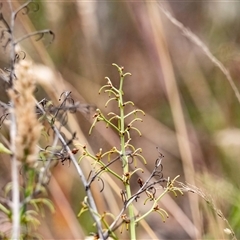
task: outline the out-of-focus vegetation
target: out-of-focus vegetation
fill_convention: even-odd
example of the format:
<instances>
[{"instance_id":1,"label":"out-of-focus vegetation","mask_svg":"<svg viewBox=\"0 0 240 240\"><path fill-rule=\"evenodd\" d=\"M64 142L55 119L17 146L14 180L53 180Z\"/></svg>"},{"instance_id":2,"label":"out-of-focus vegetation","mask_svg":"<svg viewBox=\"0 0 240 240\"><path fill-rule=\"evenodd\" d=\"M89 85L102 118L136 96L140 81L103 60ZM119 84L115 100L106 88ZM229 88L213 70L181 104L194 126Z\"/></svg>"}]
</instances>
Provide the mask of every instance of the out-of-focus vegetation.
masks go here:
<instances>
[{"instance_id":1,"label":"out-of-focus vegetation","mask_svg":"<svg viewBox=\"0 0 240 240\"><path fill-rule=\"evenodd\" d=\"M161 11L158 2L144 1L39 1L39 10L35 13L29 12L28 16L20 16L16 23L17 32L24 33L47 27L55 33L56 40L49 47L47 37L41 41L27 40L21 46L29 59L38 64L39 77L41 81L37 94L40 99L46 96L57 98L64 90L71 90L76 101L93 105L93 110L86 114L77 113L74 117L69 119L69 127L73 130L77 129L79 141L90 146L96 152L101 148L105 149L118 144L117 135L101 126L89 137L88 133L92 120L94 105L104 110L106 97L98 94L99 88L106 83L105 76L109 76L116 85L118 78L112 63L122 65L133 75L125 81L125 100L132 101L147 114L138 126L144 136L132 135L134 146L143 148L143 155L147 159L146 174L153 168L157 156L156 145L164 155L164 176L174 177L180 174L182 181L196 186L211 198L217 209L220 209L234 230L236 237L240 237L240 209L239 205L240 193L239 161L240 145L240 105L226 77L205 54L202 50L182 35L181 31L172 24ZM216 58L220 60L228 69L238 89L240 89L239 75L240 71L240 19L239 14L240 6L239 2L193 1L169 2L160 3L205 43ZM159 221L159 216L152 215L146 222L159 239L226 239L230 238L224 231L227 223L213 211L203 199L192 193L186 193L183 197L173 198L167 195L160 204L170 215L165 224ZM84 191L79 190L80 182L72 165L59 165L53 169L53 176L48 186L50 195L56 207L56 213L45 218L39 230L45 239L81 238L92 229L90 217L77 219L77 214L84 196ZM105 198L97 198L99 209L118 212L118 202L117 193L105 191ZM1 188L10 180L9 159L1 155L0 178ZM1 52L1 69L8 64L7 53ZM139 226L139 239L149 238L143 226ZM8 4L4 3L3 12L8 19L9 13ZM1 101L7 101L2 87ZM13 1L13 5L16 9L19 3ZM95 194L99 194L99 189L95 189ZM139 201L139 210L143 202Z\"/></svg>"}]
</instances>

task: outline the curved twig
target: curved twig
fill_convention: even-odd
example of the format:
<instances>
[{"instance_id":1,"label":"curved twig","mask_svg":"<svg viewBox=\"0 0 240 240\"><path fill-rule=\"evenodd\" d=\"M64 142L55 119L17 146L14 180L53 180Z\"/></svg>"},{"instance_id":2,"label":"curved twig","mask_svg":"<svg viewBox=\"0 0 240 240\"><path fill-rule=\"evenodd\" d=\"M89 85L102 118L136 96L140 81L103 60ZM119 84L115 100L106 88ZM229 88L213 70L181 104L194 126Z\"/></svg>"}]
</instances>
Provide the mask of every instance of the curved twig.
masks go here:
<instances>
[{"instance_id":1,"label":"curved twig","mask_svg":"<svg viewBox=\"0 0 240 240\"><path fill-rule=\"evenodd\" d=\"M13 19L15 20L19 12L24 9L30 9L28 7L29 4L33 2L33 0L30 0L20 6L17 10L13 12ZM27 12L23 14L26 14L30 11L28 10L27 11Z\"/></svg>"},{"instance_id":2,"label":"curved twig","mask_svg":"<svg viewBox=\"0 0 240 240\"><path fill-rule=\"evenodd\" d=\"M13 42L14 46L26 39L34 36L41 35L35 40L38 41L44 37L44 35L48 33L49 34L52 36L52 40L48 43L50 44L54 41L55 37L55 34L50 30L49 29L45 29L45 30L36 31L28 34L20 38L15 41L14 40L14 44Z\"/></svg>"}]
</instances>

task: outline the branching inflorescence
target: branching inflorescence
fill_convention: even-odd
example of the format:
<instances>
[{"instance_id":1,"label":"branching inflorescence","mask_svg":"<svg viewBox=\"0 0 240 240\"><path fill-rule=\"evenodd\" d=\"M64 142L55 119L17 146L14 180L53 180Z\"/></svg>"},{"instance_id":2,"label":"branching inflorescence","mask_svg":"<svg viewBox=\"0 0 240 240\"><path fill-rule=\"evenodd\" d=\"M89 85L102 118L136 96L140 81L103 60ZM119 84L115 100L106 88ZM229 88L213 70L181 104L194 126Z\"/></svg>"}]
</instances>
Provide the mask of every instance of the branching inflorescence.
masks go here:
<instances>
[{"instance_id":1,"label":"branching inflorescence","mask_svg":"<svg viewBox=\"0 0 240 240\"><path fill-rule=\"evenodd\" d=\"M163 178L163 169L162 162L163 156L159 151L159 158L155 161L155 166L151 174L145 182L139 177L136 184L139 185L139 190L135 193L131 192L134 184L132 180L133 175L140 173L143 173L143 169L137 167L138 163L137 163L140 159L145 164L147 163L145 159L141 154L143 149L139 148L135 148L131 143L131 131L134 130L141 136L140 130L133 125L137 121L142 121L141 117L137 117L138 113L145 115L143 111L138 109L134 109L129 112L125 112L125 107L128 105L134 106L134 103L130 101L124 102L123 97L123 84L126 77L132 75L129 73L124 73L124 68L114 64L113 65L118 69L120 81L119 88L116 88L108 77L106 77L108 83L99 90L99 94L103 91L109 95L109 100L105 103L106 108L111 101L117 103L118 112L109 112L106 117L99 108L97 109L95 114L93 117L93 123L90 129L89 134L90 134L97 123L101 121L105 123L107 128L110 127L118 133L120 140L120 147L115 146L107 152L103 152L101 148L98 153L94 154L90 153L85 145L83 147L83 153L78 162L81 162L87 157L93 160L93 170L89 173L87 188L90 188L95 179L100 179L103 185L100 191L104 191L104 182L102 174L107 173L111 175L117 180L122 182L124 187L120 193L123 205L122 209L118 215L114 217L112 223L108 224L105 218L106 214L101 215L101 219L107 229L103 236L106 238L110 235L115 238L116 237L114 231L121 226L121 232L125 229L130 230L131 239L136 239L136 224L139 222L152 212L156 212L160 214L161 218L165 223L165 218L168 217L168 213L157 204L165 194L172 191L176 197L178 192L183 195L181 190L174 185L178 176L172 180ZM139 199L144 193L146 198L144 204L148 202L152 202L151 207L148 211L140 216L135 216L133 203ZM117 161L121 161L122 170L122 174L120 175L112 169L112 165ZM88 209L86 202L82 202L83 207L80 212L79 216ZM108 159L107 163L103 162L106 157ZM117 155L115 158L111 157Z\"/></svg>"}]
</instances>

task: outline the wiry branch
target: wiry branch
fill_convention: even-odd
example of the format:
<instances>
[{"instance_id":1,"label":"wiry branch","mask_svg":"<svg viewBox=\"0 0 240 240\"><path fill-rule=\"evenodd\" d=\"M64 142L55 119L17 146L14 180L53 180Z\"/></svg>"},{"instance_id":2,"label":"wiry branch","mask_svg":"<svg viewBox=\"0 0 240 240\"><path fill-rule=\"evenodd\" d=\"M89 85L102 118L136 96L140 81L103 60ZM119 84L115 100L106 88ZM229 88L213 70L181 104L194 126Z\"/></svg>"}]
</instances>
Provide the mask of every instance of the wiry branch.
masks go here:
<instances>
[{"instance_id":1,"label":"wiry branch","mask_svg":"<svg viewBox=\"0 0 240 240\"><path fill-rule=\"evenodd\" d=\"M44 36L46 34L50 34L52 37L51 41L48 43L50 44L54 41L55 37L55 35L51 30L47 29L43 30L42 30L30 33L18 39L14 42L14 45L16 45L24 40L33 36L37 36L39 37L35 40L37 41L41 40Z\"/></svg>"},{"instance_id":2,"label":"wiry branch","mask_svg":"<svg viewBox=\"0 0 240 240\"><path fill-rule=\"evenodd\" d=\"M29 11L29 7L27 6L31 3L33 3L33 0L30 0L20 6L13 14L13 16L14 20L15 20L18 14L21 10L26 9L26 12L23 14L27 14Z\"/></svg>"},{"instance_id":3,"label":"wiry branch","mask_svg":"<svg viewBox=\"0 0 240 240\"><path fill-rule=\"evenodd\" d=\"M86 179L84 175L82 170L79 165L67 143L57 128L53 123L52 128L54 132L61 142L63 146L69 154L69 157L70 159L73 163L76 169L78 174L80 177L82 182L85 187L87 197L90 211L92 217L96 223L98 231L99 237L104 240L106 239L104 235L99 217L96 215L97 211L97 208L93 197L91 192L90 188L87 188L88 184ZM38 108L41 109L42 113L45 114L47 114L46 113L39 103L37 103Z\"/></svg>"},{"instance_id":4,"label":"wiry branch","mask_svg":"<svg viewBox=\"0 0 240 240\"><path fill-rule=\"evenodd\" d=\"M2 29L2 32L8 32L9 34L9 30L10 28L7 22L4 18L2 13L0 13L0 21L2 21L2 22L5 27L5 28ZM0 28L2 28L1 26ZM2 36L1 37L2 39Z\"/></svg>"},{"instance_id":5,"label":"wiry branch","mask_svg":"<svg viewBox=\"0 0 240 240\"><path fill-rule=\"evenodd\" d=\"M20 235L20 198L19 189L18 168L18 164L15 153L16 152L16 148L14 139L16 139L17 130L15 113L11 112L10 117L11 115L11 125L10 129L11 145L12 156L11 157L11 166L12 188L12 203L13 201L12 210L13 220L12 235L12 239L19 239ZM12 13L11 15L11 19L9 29L10 36L9 43L11 43L10 55L11 63L11 68L10 70L9 83L11 87L12 85L14 74L14 65L15 51L13 35L14 21L15 15L13 12L11 1L9 0L9 6ZM12 106L14 109L14 106L12 102Z\"/></svg>"}]
</instances>

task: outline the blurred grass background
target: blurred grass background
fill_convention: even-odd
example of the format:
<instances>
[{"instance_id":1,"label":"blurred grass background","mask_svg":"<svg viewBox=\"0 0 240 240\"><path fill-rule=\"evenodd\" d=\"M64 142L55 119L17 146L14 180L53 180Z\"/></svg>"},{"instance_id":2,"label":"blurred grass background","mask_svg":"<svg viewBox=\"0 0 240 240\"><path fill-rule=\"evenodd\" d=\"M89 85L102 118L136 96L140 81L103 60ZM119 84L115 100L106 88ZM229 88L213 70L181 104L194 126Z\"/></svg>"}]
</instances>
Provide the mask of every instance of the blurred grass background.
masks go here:
<instances>
[{"instance_id":1,"label":"blurred grass background","mask_svg":"<svg viewBox=\"0 0 240 240\"><path fill-rule=\"evenodd\" d=\"M42 41L26 40L21 46L27 54L27 59L33 58L44 90L37 92L39 99L46 97L58 99L62 91L71 90L76 101L94 105L105 111L113 111L115 106L103 107L108 96L98 95L99 88L106 83L105 76L110 77L114 84L118 85L118 75L112 63L124 66L133 75L125 80L125 100L133 101L135 105L147 113L142 122L137 125L143 134L141 138L136 134L132 134L132 143L137 147L141 147L148 162L147 168L150 172L158 155L156 145L164 155L164 176L173 178L179 174L181 181L195 185L211 196L216 205L223 213L233 228L237 237L240 237L240 209L239 205L240 167L239 161L240 129L240 106L226 78L218 68L206 57L201 49L190 42L161 12L158 1L37 1L40 8L36 13L29 12L28 17L20 14L16 22L16 36L49 27L55 34L57 39L49 47L47 35ZM205 43L213 54L229 69L236 85L240 89L239 75L240 71L240 19L239 15L240 3L236 2L206 1L169 1L160 3ZM160 205L170 213L170 218L163 224L157 214L152 214L143 225L139 227L139 239L148 239L156 237L160 239L229 239L223 230L226 226L223 220L214 214L204 200L190 193L176 199L167 195ZM49 185L50 195L56 205L56 213L44 219L39 231L45 238L64 239L82 239L85 234L92 231L90 217L76 219L84 193L73 166L59 165L53 171L53 177ZM105 152L112 146L120 146L116 134L100 125L90 137L88 134L93 112L86 114L78 113L69 119L69 128L78 132L79 142L89 145L96 153L101 147ZM119 192L113 192L107 188L101 196L96 186L98 204L101 210L117 212L120 203ZM1 156L3 163L0 177L3 184L10 180L9 162ZM1 67L7 66L7 53L1 53ZM4 2L2 11L8 21L9 15L8 4ZM12 3L15 9L19 6L17 1ZM139 201L139 211L143 207ZM149 224L152 231L146 230ZM6 100L3 94L1 100Z\"/></svg>"}]
</instances>

